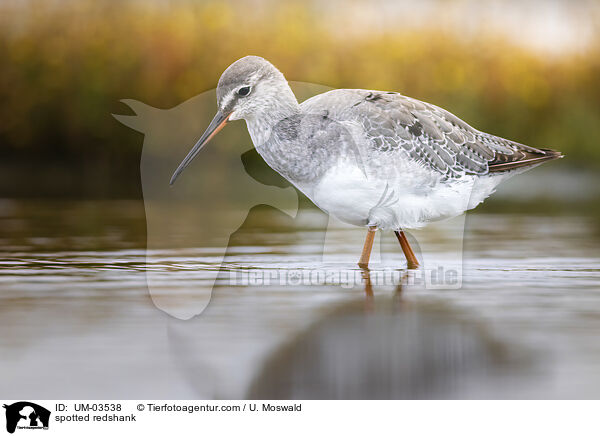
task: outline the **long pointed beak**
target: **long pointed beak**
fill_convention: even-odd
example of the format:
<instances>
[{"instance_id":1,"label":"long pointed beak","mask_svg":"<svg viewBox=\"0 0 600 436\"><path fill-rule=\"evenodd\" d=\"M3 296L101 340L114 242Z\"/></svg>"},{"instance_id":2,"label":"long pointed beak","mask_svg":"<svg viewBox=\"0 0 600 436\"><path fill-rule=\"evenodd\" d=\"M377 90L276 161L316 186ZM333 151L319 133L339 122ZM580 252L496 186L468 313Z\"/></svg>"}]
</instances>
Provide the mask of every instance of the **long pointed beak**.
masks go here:
<instances>
[{"instance_id":1,"label":"long pointed beak","mask_svg":"<svg viewBox=\"0 0 600 436\"><path fill-rule=\"evenodd\" d=\"M179 176L191 162L205 145L227 124L229 117L231 113L224 114L219 111L216 114L206 130L173 174L170 180L170 185L173 185L176 180Z\"/></svg>"}]
</instances>

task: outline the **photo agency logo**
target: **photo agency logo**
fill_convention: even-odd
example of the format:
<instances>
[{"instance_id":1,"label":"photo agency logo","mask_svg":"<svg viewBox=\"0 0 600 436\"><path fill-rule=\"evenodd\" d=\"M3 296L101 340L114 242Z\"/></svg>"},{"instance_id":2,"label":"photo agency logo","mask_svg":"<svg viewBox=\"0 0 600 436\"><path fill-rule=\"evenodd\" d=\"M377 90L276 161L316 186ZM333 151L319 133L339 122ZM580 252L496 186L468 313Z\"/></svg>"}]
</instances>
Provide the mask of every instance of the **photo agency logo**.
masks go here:
<instances>
[{"instance_id":1,"label":"photo agency logo","mask_svg":"<svg viewBox=\"0 0 600 436\"><path fill-rule=\"evenodd\" d=\"M135 100L122 100L134 114L113 116L121 123L145 135L140 166L147 229L146 280L152 300L158 308L179 319L189 319L203 312L209 304L214 286L263 286L271 284L290 286L313 284L349 287L371 283L393 286L404 284L441 289L456 289L462 286L464 215L454 213L469 207L456 201L447 201L449 210L439 212L457 218L428 225L427 230L393 231L420 227L421 203L404 199L407 165L413 165L408 141L402 137L408 127L394 125L382 115L378 105L391 104L400 98L397 93L379 94L368 92L351 96L353 109L364 108L365 115L352 123L341 121L330 111L306 105L332 89L311 83L289 82L293 92L306 110L302 117L284 112L268 119L270 126L231 122L252 110L253 89L237 88L212 90L192 98L170 109L158 109ZM473 188L466 180L460 187L462 199ZM418 123L418 119L407 112L407 122ZM402 103L416 110L410 99ZM393 158L399 165L383 165ZM241 103L247 105L233 110L230 106ZM303 192L316 206L302 199ZM215 99L219 104L215 116Z\"/></svg>"},{"instance_id":2,"label":"photo agency logo","mask_svg":"<svg viewBox=\"0 0 600 436\"><path fill-rule=\"evenodd\" d=\"M14 433L16 429L25 430L48 429L51 412L47 409L35 403L25 401L21 401L8 405L4 404L6 419L6 429L8 433Z\"/></svg>"}]
</instances>

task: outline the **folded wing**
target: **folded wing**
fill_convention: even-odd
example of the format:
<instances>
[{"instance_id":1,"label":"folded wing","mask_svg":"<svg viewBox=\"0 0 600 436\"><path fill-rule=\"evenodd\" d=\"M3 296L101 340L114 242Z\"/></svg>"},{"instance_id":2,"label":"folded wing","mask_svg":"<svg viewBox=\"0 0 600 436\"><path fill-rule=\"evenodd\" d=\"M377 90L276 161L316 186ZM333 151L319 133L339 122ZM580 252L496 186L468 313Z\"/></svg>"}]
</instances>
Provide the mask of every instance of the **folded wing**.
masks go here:
<instances>
[{"instance_id":1,"label":"folded wing","mask_svg":"<svg viewBox=\"0 0 600 436\"><path fill-rule=\"evenodd\" d=\"M535 148L479 131L444 109L397 93L361 90L335 90L315 97L302 103L308 111L313 106L320 109L327 108L327 116L339 122L347 121L359 123L365 133L368 145L373 152L382 153L398 153L448 177L459 177L465 174L483 175L511 170L530 166L561 157L561 153L551 150Z\"/></svg>"}]
</instances>

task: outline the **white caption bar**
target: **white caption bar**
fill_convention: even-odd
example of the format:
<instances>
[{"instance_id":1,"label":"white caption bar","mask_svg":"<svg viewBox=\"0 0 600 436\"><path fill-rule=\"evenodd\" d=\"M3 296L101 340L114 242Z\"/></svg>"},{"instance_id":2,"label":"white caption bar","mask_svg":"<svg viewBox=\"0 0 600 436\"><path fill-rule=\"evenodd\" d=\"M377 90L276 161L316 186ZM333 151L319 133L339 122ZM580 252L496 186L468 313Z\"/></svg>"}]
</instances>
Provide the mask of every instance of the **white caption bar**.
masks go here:
<instances>
[{"instance_id":1,"label":"white caption bar","mask_svg":"<svg viewBox=\"0 0 600 436\"><path fill-rule=\"evenodd\" d=\"M553 434L600 435L600 427L597 420L600 401L261 401L196 401L192 400L86 401L54 401L34 400L3 400L5 416L1 424L18 436L33 434L31 430L45 429L43 435L118 435L170 433L223 434L297 435L326 434L388 434L392 433L427 435L512 435Z\"/></svg>"}]
</instances>

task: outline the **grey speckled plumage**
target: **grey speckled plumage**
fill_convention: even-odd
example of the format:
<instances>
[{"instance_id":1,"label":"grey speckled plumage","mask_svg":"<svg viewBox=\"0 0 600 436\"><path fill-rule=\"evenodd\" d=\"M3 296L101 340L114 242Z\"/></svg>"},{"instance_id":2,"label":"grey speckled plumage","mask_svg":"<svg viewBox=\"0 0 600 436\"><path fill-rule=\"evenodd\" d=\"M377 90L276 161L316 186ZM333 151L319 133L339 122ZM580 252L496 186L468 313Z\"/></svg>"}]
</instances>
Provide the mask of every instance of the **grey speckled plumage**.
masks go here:
<instances>
[{"instance_id":1,"label":"grey speckled plumage","mask_svg":"<svg viewBox=\"0 0 600 436\"><path fill-rule=\"evenodd\" d=\"M559 157L560 153L553 151L534 148L479 131L444 109L394 92L383 92L354 89L329 91L312 98L302 104L303 109L310 112L326 107L330 118L338 122L345 121L353 121L361 124L372 150L382 153L399 153L448 177L459 177L465 174L485 175L490 172L505 171Z\"/></svg>"}]
</instances>

